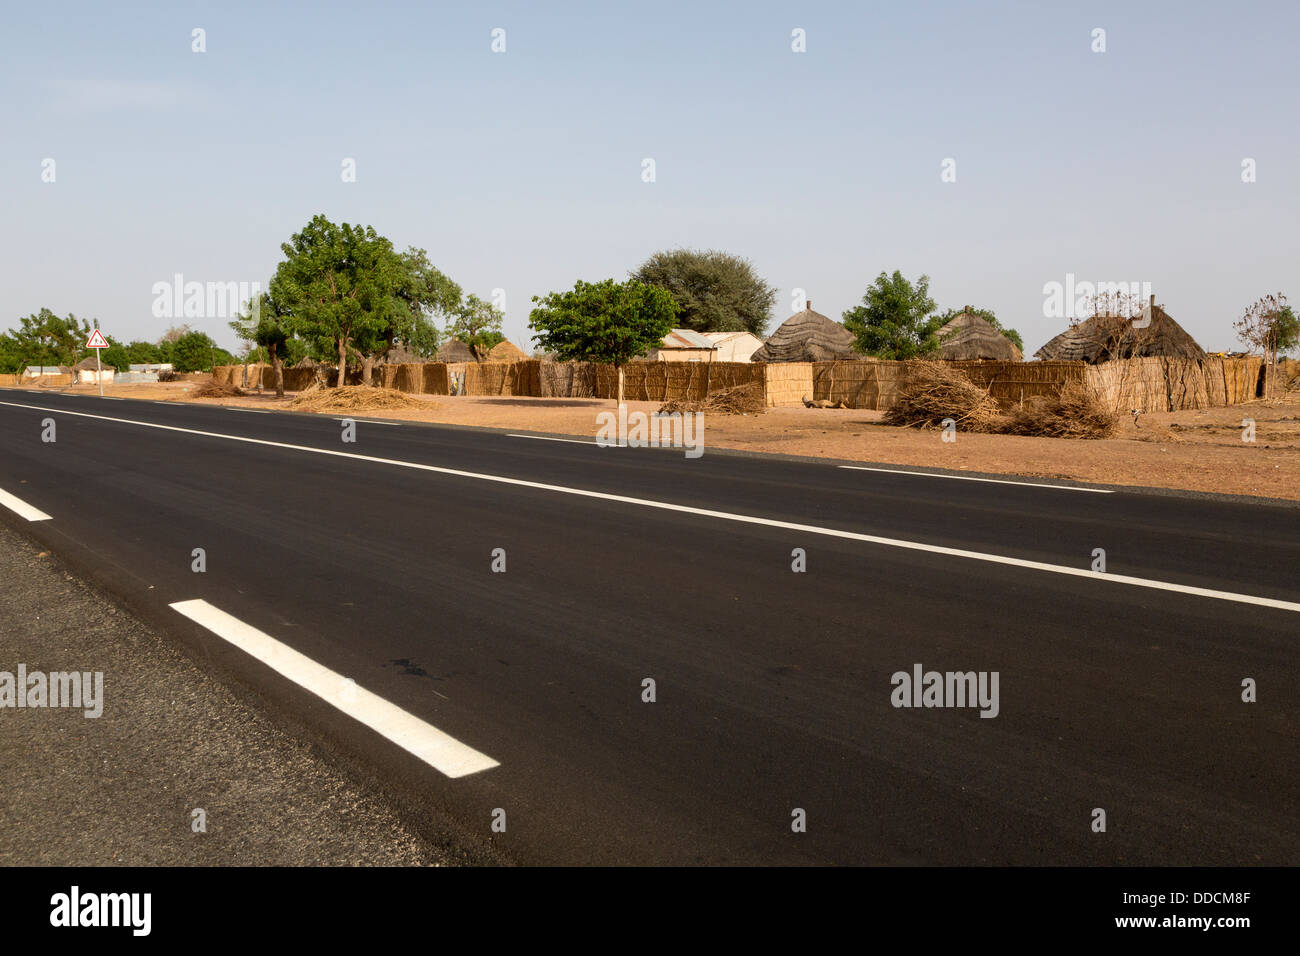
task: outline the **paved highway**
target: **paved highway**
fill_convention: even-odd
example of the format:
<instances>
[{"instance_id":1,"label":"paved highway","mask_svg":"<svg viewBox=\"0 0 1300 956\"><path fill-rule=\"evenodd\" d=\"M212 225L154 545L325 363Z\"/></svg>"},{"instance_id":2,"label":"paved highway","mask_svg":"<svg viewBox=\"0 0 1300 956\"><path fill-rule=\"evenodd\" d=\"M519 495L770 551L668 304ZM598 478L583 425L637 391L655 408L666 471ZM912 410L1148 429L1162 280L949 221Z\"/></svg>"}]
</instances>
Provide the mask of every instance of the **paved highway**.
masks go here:
<instances>
[{"instance_id":1,"label":"paved highway","mask_svg":"<svg viewBox=\"0 0 1300 956\"><path fill-rule=\"evenodd\" d=\"M35 538L339 758L364 765L406 807L453 819L501 858L522 863L1293 864L1299 861L1300 509L1286 504L1025 482L964 480L718 452L691 461L680 450L611 448L442 426L357 422L356 443L343 443L336 418L0 390L0 518ZM985 719L975 707L898 707L892 674L923 670L997 673L997 716ZM1256 681L1258 702L1242 702L1244 679ZM792 571L794 548L806 551L806 572ZM194 572L194 548L205 549L206 571ZM46 419L56 423L56 442L41 441ZM1095 809L1106 810L1106 832L1094 832Z\"/></svg>"}]
</instances>

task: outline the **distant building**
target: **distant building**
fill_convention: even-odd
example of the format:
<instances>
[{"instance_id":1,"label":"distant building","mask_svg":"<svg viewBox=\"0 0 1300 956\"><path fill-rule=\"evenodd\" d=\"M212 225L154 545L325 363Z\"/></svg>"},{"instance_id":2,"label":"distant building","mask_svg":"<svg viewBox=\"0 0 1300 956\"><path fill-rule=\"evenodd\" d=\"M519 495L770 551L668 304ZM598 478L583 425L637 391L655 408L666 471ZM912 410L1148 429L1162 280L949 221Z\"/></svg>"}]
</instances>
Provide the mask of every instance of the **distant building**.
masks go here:
<instances>
[{"instance_id":1,"label":"distant building","mask_svg":"<svg viewBox=\"0 0 1300 956\"><path fill-rule=\"evenodd\" d=\"M29 366L25 368L20 376L25 379L36 379L75 374L70 366Z\"/></svg>"},{"instance_id":2,"label":"distant building","mask_svg":"<svg viewBox=\"0 0 1300 956\"><path fill-rule=\"evenodd\" d=\"M1017 362L1023 361L1023 353L1009 338L980 315L963 311L942 327L937 334L940 344L936 357L946 360L995 360Z\"/></svg>"},{"instance_id":3,"label":"distant building","mask_svg":"<svg viewBox=\"0 0 1300 956\"><path fill-rule=\"evenodd\" d=\"M752 354L764 345L762 340L748 331L738 332L706 332L700 333L718 348L713 360L720 362L750 362Z\"/></svg>"},{"instance_id":4,"label":"distant building","mask_svg":"<svg viewBox=\"0 0 1300 956\"><path fill-rule=\"evenodd\" d=\"M110 385L114 380L116 370L114 366L103 364L97 364L97 359L93 357L87 357L71 368L75 374L75 380L77 384L96 384L102 382Z\"/></svg>"},{"instance_id":5,"label":"distant building","mask_svg":"<svg viewBox=\"0 0 1300 956\"><path fill-rule=\"evenodd\" d=\"M663 339L659 347L650 349L642 360L649 361L709 362L714 360L719 347L701 333L685 329L672 329Z\"/></svg>"}]
</instances>

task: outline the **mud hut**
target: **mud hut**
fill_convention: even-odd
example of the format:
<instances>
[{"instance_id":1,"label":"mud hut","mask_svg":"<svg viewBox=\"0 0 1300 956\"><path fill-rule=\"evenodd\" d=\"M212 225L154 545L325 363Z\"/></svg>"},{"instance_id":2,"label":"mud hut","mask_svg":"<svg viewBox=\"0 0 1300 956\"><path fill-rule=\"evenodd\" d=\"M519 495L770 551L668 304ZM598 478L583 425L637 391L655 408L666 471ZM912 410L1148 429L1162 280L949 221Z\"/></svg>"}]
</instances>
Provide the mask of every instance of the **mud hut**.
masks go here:
<instances>
[{"instance_id":1,"label":"mud hut","mask_svg":"<svg viewBox=\"0 0 1300 956\"><path fill-rule=\"evenodd\" d=\"M962 312L942 327L937 333L940 343L938 358L946 360L976 360L1023 361L1023 353L1009 338L981 316L970 312Z\"/></svg>"},{"instance_id":2,"label":"mud hut","mask_svg":"<svg viewBox=\"0 0 1300 956\"><path fill-rule=\"evenodd\" d=\"M1084 361L1092 365L1112 360L1139 357L1154 357L1202 360L1207 355L1189 334L1159 306L1151 303L1149 324L1143 325L1144 317L1096 316L1080 322L1049 341L1034 354L1037 359L1048 360Z\"/></svg>"},{"instance_id":3,"label":"mud hut","mask_svg":"<svg viewBox=\"0 0 1300 956\"><path fill-rule=\"evenodd\" d=\"M778 327L752 355L750 360L754 362L807 362L862 359L862 355L854 349L855 338L843 325L813 310L810 300L805 309L793 315Z\"/></svg>"}]
</instances>

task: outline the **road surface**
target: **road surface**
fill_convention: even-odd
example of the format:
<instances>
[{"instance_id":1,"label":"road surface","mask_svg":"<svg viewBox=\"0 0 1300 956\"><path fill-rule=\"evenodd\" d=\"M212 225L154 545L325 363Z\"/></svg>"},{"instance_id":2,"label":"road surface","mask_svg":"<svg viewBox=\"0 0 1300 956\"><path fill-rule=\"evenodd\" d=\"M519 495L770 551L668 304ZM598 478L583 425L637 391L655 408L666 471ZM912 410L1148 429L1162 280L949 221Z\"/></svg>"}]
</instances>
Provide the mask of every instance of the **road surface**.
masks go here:
<instances>
[{"instance_id":1,"label":"road surface","mask_svg":"<svg viewBox=\"0 0 1300 956\"><path fill-rule=\"evenodd\" d=\"M695 461L674 449L614 448L453 427L357 420L355 443L344 443L342 418L0 390L0 516L173 636L209 667L261 697L272 712L343 759L367 765L402 804L453 818L502 858L526 864L1294 864L1300 860L1296 694L1300 684L1300 509L1287 504L1002 480L978 481L710 451ZM928 670L998 674L996 717L972 707L897 707L893 674ZM1244 680L1254 681L1258 702L1242 702ZM803 548L807 571L791 570Z\"/></svg>"}]
</instances>

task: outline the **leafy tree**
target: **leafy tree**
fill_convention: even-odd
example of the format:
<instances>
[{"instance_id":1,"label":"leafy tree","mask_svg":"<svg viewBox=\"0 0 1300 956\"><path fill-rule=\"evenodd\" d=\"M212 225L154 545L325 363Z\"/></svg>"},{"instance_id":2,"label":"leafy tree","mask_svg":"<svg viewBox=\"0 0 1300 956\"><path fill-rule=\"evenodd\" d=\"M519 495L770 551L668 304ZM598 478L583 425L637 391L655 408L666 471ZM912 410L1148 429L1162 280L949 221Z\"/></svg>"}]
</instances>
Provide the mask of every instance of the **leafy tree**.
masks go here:
<instances>
[{"instance_id":1,"label":"leafy tree","mask_svg":"<svg viewBox=\"0 0 1300 956\"><path fill-rule=\"evenodd\" d=\"M319 214L281 247L285 256L268 286L270 295L285 313L287 330L311 340L329 340L338 354L338 386L345 385L348 353L363 359L377 348L391 329L411 317L410 305L400 294L410 290L409 265L393 248L392 243L368 226L336 225Z\"/></svg>"},{"instance_id":2,"label":"leafy tree","mask_svg":"<svg viewBox=\"0 0 1300 956\"><path fill-rule=\"evenodd\" d=\"M101 362L105 365L112 365L117 371L126 372L131 362L127 348L114 338L106 335L110 348L101 351Z\"/></svg>"},{"instance_id":3,"label":"leafy tree","mask_svg":"<svg viewBox=\"0 0 1300 956\"><path fill-rule=\"evenodd\" d=\"M656 252L630 275L634 280L667 289L680 306L679 327L700 331L747 331L761 338L770 317L777 290L759 277L748 260L721 250L697 250L679 249Z\"/></svg>"},{"instance_id":4,"label":"leafy tree","mask_svg":"<svg viewBox=\"0 0 1300 956\"><path fill-rule=\"evenodd\" d=\"M7 333L0 333L0 374L15 374L20 372L25 366L21 349L15 337Z\"/></svg>"},{"instance_id":5,"label":"leafy tree","mask_svg":"<svg viewBox=\"0 0 1300 956\"><path fill-rule=\"evenodd\" d=\"M928 293L929 277L923 274L914 286L896 269L891 276L882 271L863 296L862 304L843 313L844 326L857 338L856 348L863 353L885 359L907 359L934 352L939 345L936 333L943 323L940 317L932 315L936 306Z\"/></svg>"},{"instance_id":6,"label":"leafy tree","mask_svg":"<svg viewBox=\"0 0 1300 956\"><path fill-rule=\"evenodd\" d=\"M447 327L446 336L460 340L472 348L480 359L492 348L505 339L502 328L505 313L492 303L481 299L476 294L470 294L457 310L454 322Z\"/></svg>"},{"instance_id":7,"label":"leafy tree","mask_svg":"<svg viewBox=\"0 0 1300 956\"><path fill-rule=\"evenodd\" d=\"M193 331L182 334L172 345L168 359L178 372L210 371L216 364L235 364L234 356L225 350L218 347L212 339L203 332Z\"/></svg>"},{"instance_id":8,"label":"leafy tree","mask_svg":"<svg viewBox=\"0 0 1300 956\"><path fill-rule=\"evenodd\" d=\"M596 283L577 282L572 291L551 293L542 298L532 297L537 306L530 312L530 327L540 333L533 338L544 349L563 359L578 359L614 364L618 378L617 402L622 404L624 395L624 364L660 344L673 325L680 308L668 290L632 279L619 285L612 278Z\"/></svg>"},{"instance_id":9,"label":"leafy tree","mask_svg":"<svg viewBox=\"0 0 1300 956\"><path fill-rule=\"evenodd\" d=\"M163 348L156 344L137 340L128 344L125 348L128 359L128 364L160 364L166 361L166 354Z\"/></svg>"},{"instance_id":10,"label":"leafy tree","mask_svg":"<svg viewBox=\"0 0 1300 956\"><path fill-rule=\"evenodd\" d=\"M283 360L289 334L284 315L269 293L262 293L257 302L258 307L254 310L252 301L248 302L247 311L228 324L242 340L253 342L266 353L274 370L276 399L284 398Z\"/></svg>"},{"instance_id":11,"label":"leafy tree","mask_svg":"<svg viewBox=\"0 0 1300 956\"><path fill-rule=\"evenodd\" d=\"M78 320L71 312L66 318L60 317L47 308L42 308L39 312L20 319L18 328L10 333L12 341L10 363L16 356L22 368L31 365L72 365L77 363L84 350L84 346L91 333L91 324L85 320Z\"/></svg>"},{"instance_id":12,"label":"leafy tree","mask_svg":"<svg viewBox=\"0 0 1300 956\"><path fill-rule=\"evenodd\" d=\"M1004 327L991 310L966 305L960 309L950 308L939 317L940 328L962 313L967 313L978 316L984 319L1016 345L1023 354L1024 348L1022 337L1017 330Z\"/></svg>"},{"instance_id":13,"label":"leafy tree","mask_svg":"<svg viewBox=\"0 0 1300 956\"><path fill-rule=\"evenodd\" d=\"M407 314L392 326L387 337L389 348L395 341L402 343L410 351L421 357L430 358L436 355L441 341L441 333L433 320L439 317L446 318L457 314L461 307L462 288L429 262L426 250L411 247L401 254L406 274L396 294L406 306Z\"/></svg>"}]
</instances>

